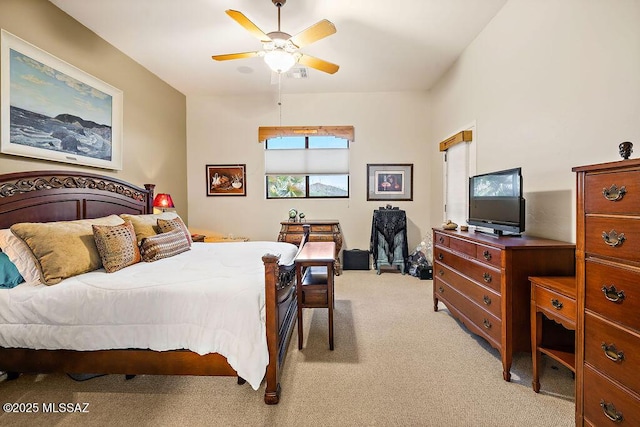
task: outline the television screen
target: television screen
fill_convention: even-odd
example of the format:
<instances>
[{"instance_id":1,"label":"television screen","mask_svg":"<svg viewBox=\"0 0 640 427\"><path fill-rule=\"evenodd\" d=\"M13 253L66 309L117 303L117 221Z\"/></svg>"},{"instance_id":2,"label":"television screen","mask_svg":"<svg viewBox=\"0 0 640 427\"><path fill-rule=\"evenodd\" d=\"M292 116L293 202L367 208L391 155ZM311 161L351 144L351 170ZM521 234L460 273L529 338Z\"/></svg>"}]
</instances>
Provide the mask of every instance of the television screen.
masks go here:
<instances>
[{"instance_id":1,"label":"television screen","mask_svg":"<svg viewBox=\"0 0 640 427\"><path fill-rule=\"evenodd\" d=\"M502 234L506 232L515 234L524 232L525 219L525 212L524 199L522 195L522 182L521 167L474 176L469 179L469 224L493 229L495 234Z\"/></svg>"}]
</instances>

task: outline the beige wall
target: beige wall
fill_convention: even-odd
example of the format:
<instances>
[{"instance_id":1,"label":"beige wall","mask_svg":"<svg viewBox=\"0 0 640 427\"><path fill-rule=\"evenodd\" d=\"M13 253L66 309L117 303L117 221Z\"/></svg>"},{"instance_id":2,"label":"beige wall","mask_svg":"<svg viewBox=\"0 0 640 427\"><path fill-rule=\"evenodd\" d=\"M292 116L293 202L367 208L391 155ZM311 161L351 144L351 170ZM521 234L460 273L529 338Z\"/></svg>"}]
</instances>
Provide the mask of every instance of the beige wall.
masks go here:
<instances>
[{"instance_id":1,"label":"beige wall","mask_svg":"<svg viewBox=\"0 0 640 427\"><path fill-rule=\"evenodd\" d=\"M640 52L640 3L633 0L610 1L606 0L510 0L429 93L372 93L283 95L282 121L276 103L276 94L266 97L185 97L45 0L1 0L0 5L0 27L124 91L124 170L116 172L0 154L0 172L40 169L78 169L115 176L138 184L156 182L158 191L172 193L180 214L189 219L191 228L247 236L254 240L274 238L290 206L306 213L309 218L337 218L343 224L346 248L368 248L371 213L381 202L366 202L366 163L414 163L414 201L395 203L408 213L410 246L414 247L427 232L442 222L442 156L436 144L469 123L476 123L477 172L523 166L527 204L527 234L575 240L575 187L572 166L618 160L617 145L626 139L640 145ZM355 125L356 137L351 153L351 198L347 200L265 200L262 146L256 142L258 126L289 125ZM247 197L205 197L205 164L246 163L248 172Z\"/></svg>"},{"instance_id":2,"label":"beige wall","mask_svg":"<svg viewBox=\"0 0 640 427\"><path fill-rule=\"evenodd\" d=\"M0 5L0 27L55 56L123 91L124 96L123 145L123 170L114 171L0 154L0 173L30 170L79 170L116 177L141 186L146 183L156 183L156 192L167 192L171 194L179 213L187 219L188 211L186 180L186 103L185 96L171 87L90 31L46 0L1 0Z\"/></svg>"},{"instance_id":3,"label":"beige wall","mask_svg":"<svg viewBox=\"0 0 640 427\"><path fill-rule=\"evenodd\" d=\"M287 211L292 207L306 214L308 219L338 219L342 226L346 248L369 249L372 211L387 202L366 201L366 164L371 163L414 163L414 197L412 202L397 202L392 204L406 210L409 222L408 237L411 251L428 231L431 183L429 169L426 120L429 114L426 93L351 93L345 94L282 95L282 122L276 102L276 96L232 98L216 97L188 97L188 175L190 212L189 221L191 226L224 234L245 235L254 240L272 240L277 237L281 221L287 220ZM350 198L317 200L265 200L263 145L257 142L258 126L288 126L303 125L354 125L356 141L350 145ZM245 163L247 167L247 197L206 197L205 165Z\"/></svg>"},{"instance_id":4,"label":"beige wall","mask_svg":"<svg viewBox=\"0 0 640 427\"><path fill-rule=\"evenodd\" d=\"M571 170L574 166L620 160L618 144L623 141L633 141L640 152L640 2L633 0L610 1L606 0L510 0L430 92L432 103L430 149L433 189L431 217L435 226L442 218L442 157L437 150L437 142L469 122L477 121L477 173L519 166L523 167L525 196L527 200L527 234L575 241L575 177Z\"/></svg>"}]
</instances>

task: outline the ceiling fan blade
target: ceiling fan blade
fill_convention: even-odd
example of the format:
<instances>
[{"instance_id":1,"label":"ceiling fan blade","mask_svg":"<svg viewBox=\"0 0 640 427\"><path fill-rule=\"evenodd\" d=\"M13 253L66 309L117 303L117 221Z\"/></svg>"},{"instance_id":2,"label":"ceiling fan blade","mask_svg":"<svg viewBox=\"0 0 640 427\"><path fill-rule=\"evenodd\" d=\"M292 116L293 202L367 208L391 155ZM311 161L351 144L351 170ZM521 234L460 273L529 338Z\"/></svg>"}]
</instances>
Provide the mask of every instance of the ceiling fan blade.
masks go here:
<instances>
[{"instance_id":1,"label":"ceiling fan blade","mask_svg":"<svg viewBox=\"0 0 640 427\"><path fill-rule=\"evenodd\" d=\"M331 74L333 74L338 71L339 67L338 65L329 62L318 58L303 54L299 59L297 63Z\"/></svg>"},{"instance_id":2,"label":"ceiling fan blade","mask_svg":"<svg viewBox=\"0 0 640 427\"><path fill-rule=\"evenodd\" d=\"M336 29L333 23L325 19L320 21L297 34L293 36L289 39L293 44L300 48L333 34L336 33Z\"/></svg>"},{"instance_id":3,"label":"ceiling fan blade","mask_svg":"<svg viewBox=\"0 0 640 427\"><path fill-rule=\"evenodd\" d=\"M258 27L243 14L241 12L230 9L225 11L229 16L250 32L253 36L257 38L262 42L267 42L271 41L270 37L266 34Z\"/></svg>"},{"instance_id":4,"label":"ceiling fan blade","mask_svg":"<svg viewBox=\"0 0 640 427\"><path fill-rule=\"evenodd\" d=\"M252 57L259 56L260 52L244 52L242 53L234 53L230 54L214 55L213 54L212 59L219 61L232 60L237 59L248 58Z\"/></svg>"}]
</instances>

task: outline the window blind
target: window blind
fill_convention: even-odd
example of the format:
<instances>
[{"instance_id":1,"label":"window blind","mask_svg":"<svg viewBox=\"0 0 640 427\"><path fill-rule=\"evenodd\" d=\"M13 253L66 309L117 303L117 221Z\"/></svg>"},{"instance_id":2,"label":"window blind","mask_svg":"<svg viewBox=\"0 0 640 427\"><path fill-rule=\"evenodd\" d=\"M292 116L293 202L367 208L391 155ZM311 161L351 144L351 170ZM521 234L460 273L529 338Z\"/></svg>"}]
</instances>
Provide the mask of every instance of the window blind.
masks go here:
<instances>
[{"instance_id":1,"label":"window blind","mask_svg":"<svg viewBox=\"0 0 640 427\"><path fill-rule=\"evenodd\" d=\"M265 150L265 175L310 175L333 174L349 174L349 149L345 148L333 149L289 149Z\"/></svg>"}]
</instances>

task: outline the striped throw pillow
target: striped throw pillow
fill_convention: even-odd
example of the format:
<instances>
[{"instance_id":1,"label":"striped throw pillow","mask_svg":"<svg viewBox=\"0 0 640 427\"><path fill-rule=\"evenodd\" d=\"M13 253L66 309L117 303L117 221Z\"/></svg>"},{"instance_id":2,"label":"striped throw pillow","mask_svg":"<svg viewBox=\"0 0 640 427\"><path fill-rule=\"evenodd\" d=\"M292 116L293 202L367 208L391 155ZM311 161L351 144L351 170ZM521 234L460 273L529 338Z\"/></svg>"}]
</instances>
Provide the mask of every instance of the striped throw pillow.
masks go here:
<instances>
[{"instance_id":1,"label":"striped throw pillow","mask_svg":"<svg viewBox=\"0 0 640 427\"><path fill-rule=\"evenodd\" d=\"M177 229L181 230L185 235L190 247L192 243L192 239L190 233L187 228L183 221L182 221L180 217L178 217L171 219L165 219L159 218L157 221L157 225L161 233L165 233Z\"/></svg>"},{"instance_id":2,"label":"striped throw pillow","mask_svg":"<svg viewBox=\"0 0 640 427\"><path fill-rule=\"evenodd\" d=\"M176 229L171 231L142 239L140 246L140 250L142 254L142 259L147 262L152 262L164 258L171 257L186 251L190 250L190 245L182 230Z\"/></svg>"}]
</instances>

